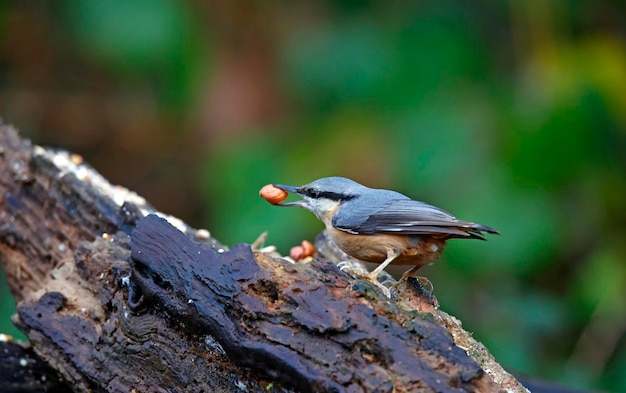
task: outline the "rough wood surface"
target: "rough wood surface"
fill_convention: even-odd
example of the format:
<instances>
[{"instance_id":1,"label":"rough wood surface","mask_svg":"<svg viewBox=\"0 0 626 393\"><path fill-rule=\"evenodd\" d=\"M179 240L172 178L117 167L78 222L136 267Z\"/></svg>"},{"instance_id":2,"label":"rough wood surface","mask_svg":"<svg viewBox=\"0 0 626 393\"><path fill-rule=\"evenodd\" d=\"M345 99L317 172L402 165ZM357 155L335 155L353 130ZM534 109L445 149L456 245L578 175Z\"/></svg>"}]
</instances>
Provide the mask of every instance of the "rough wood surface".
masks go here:
<instances>
[{"instance_id":1,"label":"rough wood surface","mask_svg":"<svg viewBox=\"0 0 626 393\"><path fill-rule=\"evenodd\" d=\"M55 370L54 370L35 353L30 346L0 337L0 388L2 392L7 393L17 392L22 393L64 393L71 392L70 388L64 383Z\"/></svg>"},{"instance_id":2,"label":"rough wood surface","mask_svg":"<svg viewBox=\"0 0 626 393\"><path fill-rule=\"evenodd\" d=\"M525 391L508 373L504 372L486 350L461 329L459 322L437 309L435 300L422 295L415 281L409 281L396 298L387 301L369 282L353 279L326 259L295 265L271 253L255 251L243 243L229 250L214 239L192 229L170 216L167 221L149 213L157 213L140 197L120 187L113 187L75 155L31 146L8 127L0 125L0 251L10 288L18 303L17 325L27 334L36 352L65 378L75 391L153 392L250 391L330 391L335 392L390 391Z\"/></svg>"}]
</instances>

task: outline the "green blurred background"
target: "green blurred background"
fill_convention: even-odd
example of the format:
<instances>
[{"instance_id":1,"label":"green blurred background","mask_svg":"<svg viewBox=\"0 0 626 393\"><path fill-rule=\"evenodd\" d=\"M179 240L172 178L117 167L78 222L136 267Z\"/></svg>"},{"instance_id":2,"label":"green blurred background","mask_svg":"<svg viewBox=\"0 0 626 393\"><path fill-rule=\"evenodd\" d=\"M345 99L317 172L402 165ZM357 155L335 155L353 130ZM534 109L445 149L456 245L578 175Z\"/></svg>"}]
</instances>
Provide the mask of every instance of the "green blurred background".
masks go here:
<instances>
[{"instance_id":1,"label":"green blurred background","mask_svg":"<svg viewBox=\"0 0 626 393\"><path fill-rule=\"evenodd\" d=\"M111 181L139 192L160 210L180 217L193 226L207 228L225 243L251 242L264 230L283 254L303 239L313 239L322 227L309 212L272 207L257 196L260 186L272 182L300 185L325 175L343 175L376 187L392 188L450 211L458 217L494 226L503 234L486 242L452 241L439 262L420 271L432 281L443 309L459 317L508 369L574 386L626 392L626 61L626 4L622 2L489 0L469 2L441 1L203 1L182 2L146 0L0 1L0 115L36 143L57 146L79 153ZM16 334L8 319L15 309L2 276L0 331Z\"/></svg>"}]
</instances>

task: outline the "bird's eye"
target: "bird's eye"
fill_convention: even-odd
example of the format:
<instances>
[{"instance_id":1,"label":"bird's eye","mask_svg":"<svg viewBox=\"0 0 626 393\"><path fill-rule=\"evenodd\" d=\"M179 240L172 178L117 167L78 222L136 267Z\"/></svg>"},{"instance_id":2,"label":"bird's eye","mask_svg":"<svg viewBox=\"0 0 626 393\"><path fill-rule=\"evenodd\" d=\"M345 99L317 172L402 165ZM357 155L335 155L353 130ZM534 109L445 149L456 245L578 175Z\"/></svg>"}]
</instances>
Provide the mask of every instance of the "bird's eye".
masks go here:
<instances>
[{"instance_id":1,"label":"bird's eye","mask_svg":"<svg viewBox=\"0 0 626 393\"><path fill-rule=\"evenodd\" d=\"M311 198L319 198L321 194L319 190L311 189L310 189L308 193Z\"/></svg>"}]
</instances>

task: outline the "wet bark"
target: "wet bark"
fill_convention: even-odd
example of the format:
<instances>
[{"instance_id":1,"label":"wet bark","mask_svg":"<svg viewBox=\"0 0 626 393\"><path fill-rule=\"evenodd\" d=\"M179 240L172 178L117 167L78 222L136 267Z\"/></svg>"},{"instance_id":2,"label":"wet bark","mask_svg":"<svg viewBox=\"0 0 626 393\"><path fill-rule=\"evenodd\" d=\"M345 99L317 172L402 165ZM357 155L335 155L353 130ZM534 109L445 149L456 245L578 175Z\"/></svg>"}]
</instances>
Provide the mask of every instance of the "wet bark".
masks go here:
<instances>
[{"instance_id":1,"label":"wet bark","mask_svg":"<svg viewBox=\"0 0 626 393\"><path fill-rule=\"evenodd\" d=\"M437 309L436 299L425 295L415 280L409 280L392 300L387 299L371 283L348 276L325 257L307 263L293 264L274 253L255 250L243 243L230 250L204 232L199 232L170 216L167 221L138 195L111 185L77 156L30 145L4 124L0 128L0 251L9 286L18 303L17 326L26 333L36 353L76 391L152 392L251 391L354 392L367 391L524 391L514 378L502 370L485 349L462 330L458 321Z\"/></svg>"}]
</instances>

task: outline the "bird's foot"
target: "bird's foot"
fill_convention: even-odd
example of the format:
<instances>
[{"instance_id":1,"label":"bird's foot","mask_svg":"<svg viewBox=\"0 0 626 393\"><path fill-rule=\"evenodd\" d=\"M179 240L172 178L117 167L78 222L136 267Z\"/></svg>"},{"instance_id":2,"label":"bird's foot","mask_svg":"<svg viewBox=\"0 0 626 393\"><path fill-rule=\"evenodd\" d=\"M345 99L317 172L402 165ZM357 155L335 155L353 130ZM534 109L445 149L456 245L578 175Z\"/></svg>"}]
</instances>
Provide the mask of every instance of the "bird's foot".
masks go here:
<instances>
[{"instance_id":1,"label":"bird's foot","mask_svg":"<svg viewBox=\"0 0 626 393\"><path fill-rule=\"evenodd\" d=\"M361 262L354 260L346 260L336 263L339 269L351 275L355 278L365 279L372 282L375 285L384 293L387 298L391 298L391 290L396 282L393 277L385 272L381 272L380 274L373 275L367 271Z\"/></svg>"},{"instance_id":2,"label":"bird's foot","mask_svg":"<svg viewBox=\"0 0 626 393\"><path fill-rule=\"evenodd\" d=\"M349 260L345 260L337 263L337 267L342 271L346 272L356 277L363 277L368 273L364 266L360 262L356 261Z\"/></svg>"}]
</instances>

